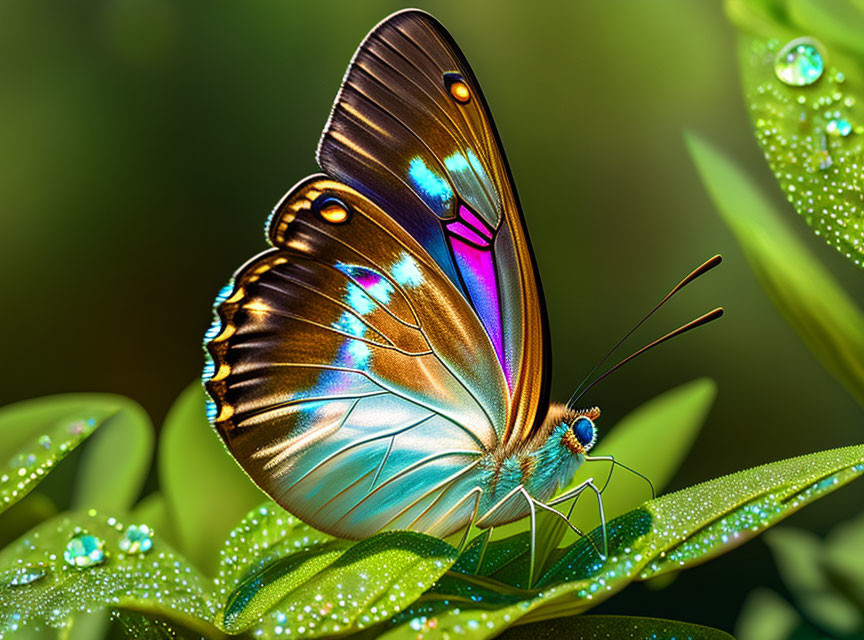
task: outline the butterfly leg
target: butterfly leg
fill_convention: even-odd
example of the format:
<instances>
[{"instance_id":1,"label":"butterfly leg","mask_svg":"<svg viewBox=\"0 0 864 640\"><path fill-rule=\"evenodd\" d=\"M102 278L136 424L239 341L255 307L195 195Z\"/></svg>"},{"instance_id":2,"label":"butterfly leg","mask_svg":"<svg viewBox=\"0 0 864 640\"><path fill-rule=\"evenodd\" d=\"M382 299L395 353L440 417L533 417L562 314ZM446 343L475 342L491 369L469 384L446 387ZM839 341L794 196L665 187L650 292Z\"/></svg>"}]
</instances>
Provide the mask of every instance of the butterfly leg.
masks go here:
<instances>
[{"instance_id":1,"label":"butterfly leg","mask_svg":"<svg viewBox=\"0 0 864 640\"><path fill-rule=\"evenodd\" d=\"M589 537L589 540L603 560L608 556L608 541L605 516L602 498L602 492L593 482L593 478L589 478L576 487L551 501L545 507L561 516L574 531L585 537L588 537L569 522L569 518L575 505L575 501L566 517L558 511L550 508L574 498L578 498L586 489L591 489L597 497L601 526L603 541L603 553L599 551Z\"/></svg>"},{"instance_id":2,"label":"butterfly leg","mask_svg":"<svg viewBox=\"0 0 864 640\"><path fill-rule=\"evenodd\" d=\"M467 541L471 529L478 520L478 514L483 492L482 487L475 487L455 505L452 511L458 509L463 503L469 501L473 496L475 500L471 518L468 523L456 551L461 553ZM483 551L485 554L485 543Z\"/></svg>"},{"instance_id":3,"label":"butterfly leg","mask_svg":"<svg viewBox=\"0 0 864 640\"><path fill-rule=\"evenodd\" d=\"M482 526L482 521L491 518L502 509L511 505L513 500L521 498L525 500L529 509L530 521L530 551L529 574L529 584L534 574L535 556L536 528L536 513L535 504L540 504L535 501L523 486L519 485L507 493L486 512L481 517L477 522L478 526Z\"/></svg>"},{"instance_id":4,"label":"butterfly leg","mask_svg":"<svg viewBox=\"0 0 864 640\"><path fill-rule=\"evenodd\" d=\"M475 574L479 574L481 569L483 560L484 560L486 551L494 530L494 527L489 527L486 531L485 537L479 554L478 556L478 560L475 571Z\"/></svg>"},{"instance_id":5,"label":"butterfly leg","mask_svg":"<svg viewBox=\"0 0 864 640\"><path fill-rule=\"evenodd\" d=\"M478 520L479 507L481 503L483 492L482 487L475 487L452 508L448 513L455 511L464 503L474 497L475 501L471 518L466 527L457 549L460 555L464 548L471 529ZM479 555L475 573L479 573L494 527L489 527L484 534L484 540Z\"/></svg>"},{"instance_id":6,"label":"butterfly leg","mask_svg":"<svg viewBox=\"0 0 864 640\"><path fill-rule=\"evenodd\" d=\"M607 461L611 463L608 476L601 489L601 493L606 489L611 479L613 470L616 465L620 466L646 481L650 487L652 500L656 497L655 487L649 478L629 467L617 461L613 455L595 456L590 456L586 455L585 460L590 462L597 461Z\"/></svg>"}]
</instances>

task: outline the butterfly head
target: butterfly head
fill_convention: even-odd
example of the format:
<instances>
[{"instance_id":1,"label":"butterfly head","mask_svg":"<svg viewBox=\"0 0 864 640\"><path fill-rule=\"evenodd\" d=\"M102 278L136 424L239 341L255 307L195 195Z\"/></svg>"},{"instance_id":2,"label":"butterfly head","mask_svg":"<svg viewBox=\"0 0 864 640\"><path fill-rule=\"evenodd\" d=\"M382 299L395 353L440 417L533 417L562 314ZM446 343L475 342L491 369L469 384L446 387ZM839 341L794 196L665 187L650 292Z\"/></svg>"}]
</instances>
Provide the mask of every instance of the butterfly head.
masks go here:
<instances>
[{"instance_id":1,"label":"butterfly head","mask_svg":"<svg viewBox=\"0 0 864 640\"><path fill-rule=\"evenodd\" d=\"M597 438L597 428L595 422L600 417L600 409L596 407L586 409L576 410L568 410L563 417L568 428L568 432L565 438L565 443L573 453L580 454L586 453L595 445Z\"/></svg>"},{"instance_id":2,"label":"butterfly head","mask_svg":"<svg viewBox=\"0 0 864 640\"><path fill-rule=\"evenodd\" d=\"M597 431L594 422L588 417L583 415L578 417L569 424L574 437L583 450L586 452L592 448L596 441L597 437Z\"/></svg>"},{"instance_id":3,"label":"butterfly head","mask_svg":"<svg viewBox=\"0 0 864 640\"><path fill-rule=\"evenodd\" d=\"M528 444L529 448L539 448L545 443L555 443L554 447L560 452L565 451L577 457L583 456L595 445L598 433L596 422L600 415L600 409L596 407L574 410L559 404L553 404L550 408L542 427Z\"/></svg>"}]
</instances>

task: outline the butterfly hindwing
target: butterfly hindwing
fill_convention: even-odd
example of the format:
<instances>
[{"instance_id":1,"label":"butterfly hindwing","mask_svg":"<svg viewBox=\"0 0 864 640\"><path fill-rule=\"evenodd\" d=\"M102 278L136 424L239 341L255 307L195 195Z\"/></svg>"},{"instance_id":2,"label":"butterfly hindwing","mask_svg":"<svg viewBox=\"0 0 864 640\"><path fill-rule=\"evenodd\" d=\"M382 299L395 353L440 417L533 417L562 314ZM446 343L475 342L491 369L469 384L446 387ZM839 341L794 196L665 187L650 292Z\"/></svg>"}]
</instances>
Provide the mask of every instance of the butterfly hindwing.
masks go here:
<instances>
[{"instance_id":1,"label":"butterfly hindwing","mask_svg":"<svg viewBox=\"0 0 864 640\"><path fill-rule=\"evenodd\" d=\"M507 417L507 386L493 348L467 302L428 253L386 213L349 187L324 176L313 176L299 184L283 199L271 219L269 233L274 248L253 259L236 274L232 288L218 308L218 322L207 348L214 362L206 386L215 403L213 423L230 450L260 487L284 506L320 530L344 537L365 537L383 528L408 528L445 535L470 518L470 505L459 502L474 485L480 459L500 444L497 428ZM345 217L329 215L342 207Z\"/></svg>"},{"instance_id":2,"label":"butterfly hindwing","mask_svg":"<svg viewBox=\"0 0 864 640\"><path fill-rule=\"evenodd\" d=\"M466 59L444 28L431 15L410 9L393 15L376 27L361 44L347 72L319 146L318 159L324 171L357 190L379 206L420 243L473 308L491 342L507 382L510 406L501 437L507 443L520 442L544 416L548 401L549 357L548 331L540 285L512 179L486 102Z\"/></svg>"}]
</instances>

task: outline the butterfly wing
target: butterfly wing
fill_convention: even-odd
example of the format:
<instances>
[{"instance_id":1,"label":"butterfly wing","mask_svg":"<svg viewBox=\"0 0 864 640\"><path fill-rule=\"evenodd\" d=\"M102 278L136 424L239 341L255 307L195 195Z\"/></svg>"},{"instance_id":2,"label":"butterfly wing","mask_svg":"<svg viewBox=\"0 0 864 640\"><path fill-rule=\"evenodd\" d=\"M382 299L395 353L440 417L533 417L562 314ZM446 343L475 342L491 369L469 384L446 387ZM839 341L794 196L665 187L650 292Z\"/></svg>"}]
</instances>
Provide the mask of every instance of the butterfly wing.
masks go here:
<instances>
[{"instance_id":1,"label":"butterfly wing","mask_svg":"<svg viewBox=\"0 0 864 640\"><path fill-rule=\"evenodd\" d=\"M222 296L207 348L212 360L204 379L213 402L210 418L228 447L256 483L275 500L318 529L341 537L362 538L386 528L412 529L442 536L466 525L472 508L463 498L476 485L481 459L500 444L495 427L506 419L507 384L489 340L477 341L485 332L467 302L428 253L388 215L356 191L325 176L312 176L295 187L278 205L268 226L272 248L243 266Z\"/></svg>"},{"instance_id":2,"label":"butterfly wing","mask_svg":"<svg viewBox=\"0 0 864 640\"><path fill-rule=\"evenodd\" d=\"M392 216L431 255L453 284L470 302L494 348L506 380L510 404L506 420L496 426L506 447L524 440L545 415L548 404L549 335L541 287L514 186L492 118L477 81L460 49L436 19L421 11L407 10L387 18L366 37L351 62L319 146L318 162L325 171L360 192Z\"/></svg>"}]
</instances>

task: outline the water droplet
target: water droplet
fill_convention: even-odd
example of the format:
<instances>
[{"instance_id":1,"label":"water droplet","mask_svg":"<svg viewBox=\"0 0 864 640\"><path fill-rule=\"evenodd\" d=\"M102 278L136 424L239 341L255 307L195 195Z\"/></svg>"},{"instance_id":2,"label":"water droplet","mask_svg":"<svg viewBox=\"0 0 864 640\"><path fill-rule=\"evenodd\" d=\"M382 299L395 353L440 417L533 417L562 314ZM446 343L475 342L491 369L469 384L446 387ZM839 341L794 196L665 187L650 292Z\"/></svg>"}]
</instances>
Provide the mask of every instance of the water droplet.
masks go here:
<instances>
[{"instance_id":1,"label":"water droplet","mask_svg":"<svg viewBox=\"0 0 864 640\"><path fill-rule=\"evenodd\" d=\"M21 470L30 468L36 463L36 455L31 453L27 454L21 453L11 460L10 467Z\"/></svg>"},{"instance_id":2,"label":"water droplet","mask_svg":"<svg viewBox=\"0 0 864 640\"><path fill-rule=\"evenodd\" d=\"M119 545L120 549L126 553L131 554L143 554L147 552L152 548L153 542L153 531L146 525L130 525L120 540Z\"/></svg>"},{"instance_id":3,"label":"water droplet","mask_svg":"<svg viewBox=\"0 0 864 640\"><path fill-rule=\"evenodd\" d=\"M852 126L850 122L842 118L833 118L826 124L826 130L829 135L840 137L848 136L852 131Z\"/></svg>"},{"instance_id":4,"label":"water droplet","mask_svg":"<svg viewBox=\"0 0 864 640\"><path fill-rule=\"evenodd\" d=\"M52 442L51 437L47 435L42 435L38 440L38 444L45 449L50 449Z\"/></svg>"},{"instance_id":5,"label":"water droplet","mask_svg":"<svg viewBox=\"0 0 864 640\"><path fill-rule=\"evenodd\" d=\"M81 435L85 430L86 425L84 421L76 421L68 426L68 430L71 435Z\"/></svg>"},{"instance_id":6,"label":"water droplet","mask_svg":"<svg viewBox=\"0 0 864 640\"><path fill-rule=\"evenodd\" d=\"M64 558L68 564L76 567L83 568L91 567L100 564L105 560L104 548L104 542L100 539L94 536L83 533L75 534L68 542L64 554Z\"/></svg>"},{"instance_id":7,"label":"water droplet","mask_svg":"<svg viewBox=\"0 0 864 640\"><path fill-rule=\"evenodd\" d=\"M14 574L8 584L11 586L22 586L31 584L45 577L48 572L48 567L43 563L36 563L36 564L20 567Z\"/></svg>"},{"instance_id":8,"label":"water droplet","mask_svg":"<svg viewBox=\"0 0 864 640\"><path fill-rule=\"evenodd\" d=\"M774 69L777 76L784 83L791 86L807 86L813 84L822 76L824 69L824 61L820 52L821 46L814 40L810 38L799 38L788 43L778 54L775 60Z\"/></svg>"},{"instance_id":9,"label":"water droplet","mask_svg":"<svg viewBox=\"0 0 864 640\"><path fill-rule=\"evenodd\" d=\"M820 171L824 171L828 169L833 165L833 161L828 150L822 149L823 150L818 150L810 157L809 168L813 171L819 170Z\"/></svg>"}]
</instances>

